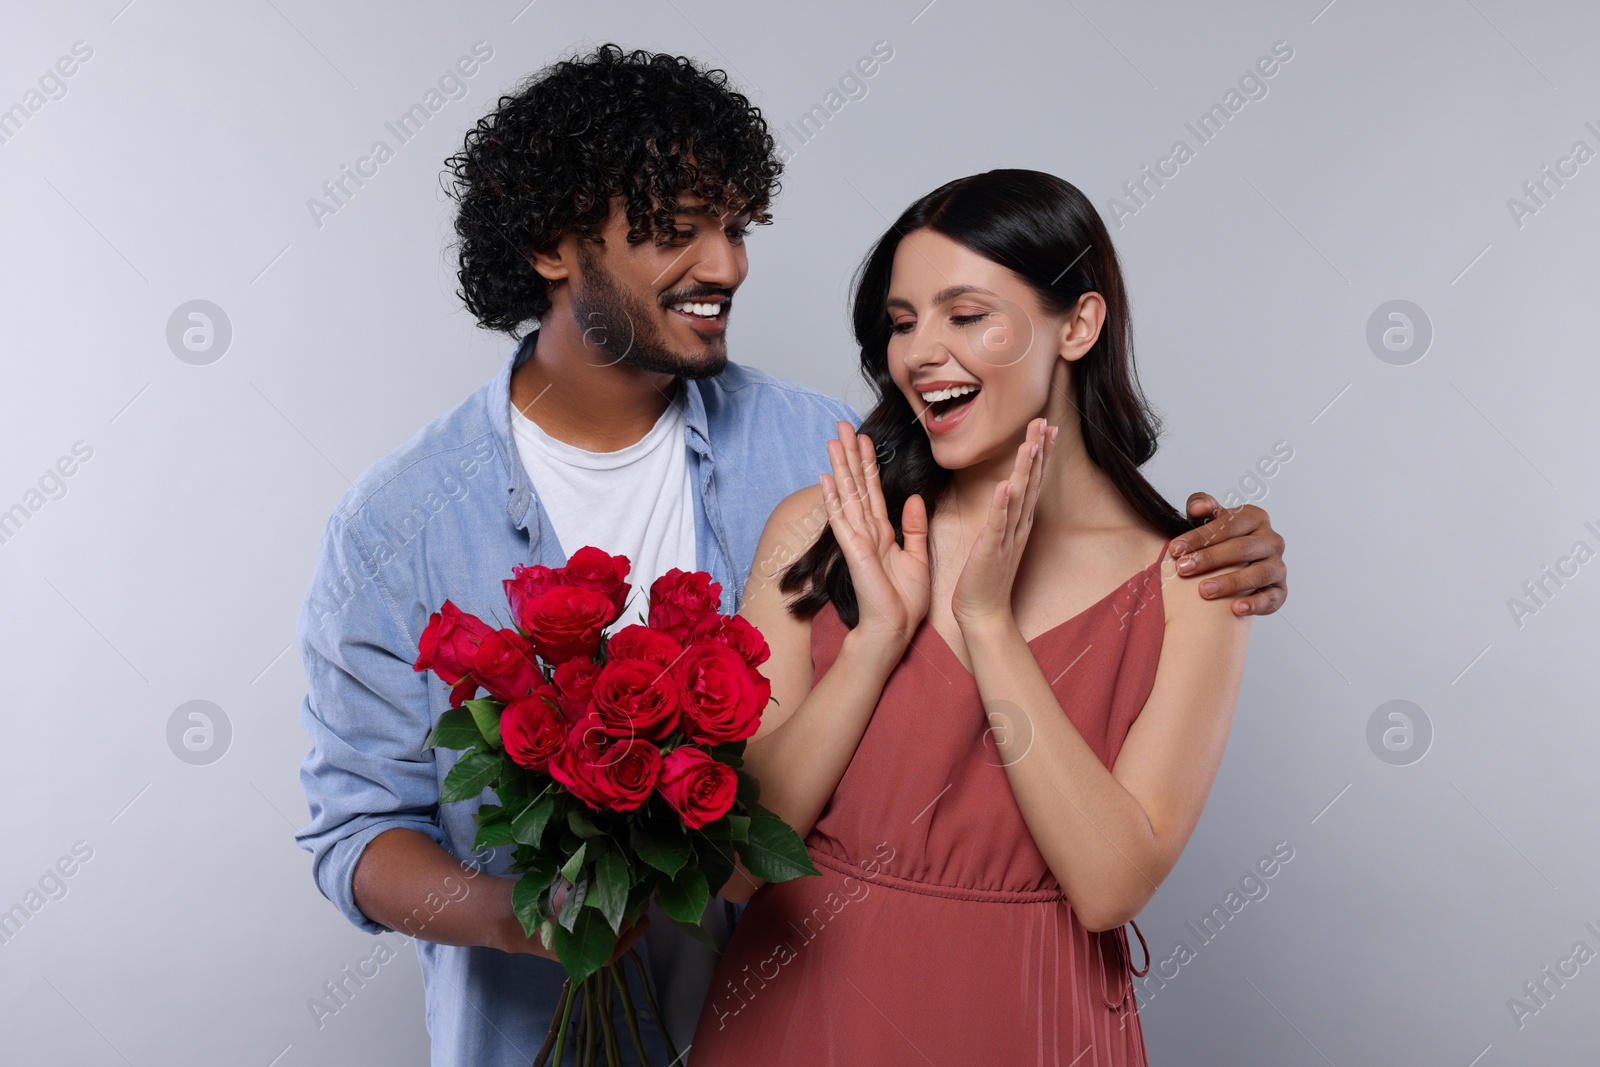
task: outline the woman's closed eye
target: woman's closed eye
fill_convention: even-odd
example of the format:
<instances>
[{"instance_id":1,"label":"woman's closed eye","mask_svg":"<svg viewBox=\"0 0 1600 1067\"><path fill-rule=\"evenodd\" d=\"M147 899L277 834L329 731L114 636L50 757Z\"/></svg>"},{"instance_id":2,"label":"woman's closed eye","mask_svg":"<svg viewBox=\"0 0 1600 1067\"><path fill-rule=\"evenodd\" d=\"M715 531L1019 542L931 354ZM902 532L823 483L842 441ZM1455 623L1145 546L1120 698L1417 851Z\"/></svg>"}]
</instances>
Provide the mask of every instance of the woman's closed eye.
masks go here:
<instances>
[{"instance_id":1,"label":"woman's closed eye","mask_svg":"<svg viewBox=\"0 0 1600 1067\"><path fill-rule=\"evenodd\" d=\"M952 315L949 320L953 326L962 327L970 325L989 317L989 312L972 314ZM905 320L898 322L892 323L890 328L892 334L903 334L911 332L916 326L916 320Z\"/></svg>"}]
</instances>

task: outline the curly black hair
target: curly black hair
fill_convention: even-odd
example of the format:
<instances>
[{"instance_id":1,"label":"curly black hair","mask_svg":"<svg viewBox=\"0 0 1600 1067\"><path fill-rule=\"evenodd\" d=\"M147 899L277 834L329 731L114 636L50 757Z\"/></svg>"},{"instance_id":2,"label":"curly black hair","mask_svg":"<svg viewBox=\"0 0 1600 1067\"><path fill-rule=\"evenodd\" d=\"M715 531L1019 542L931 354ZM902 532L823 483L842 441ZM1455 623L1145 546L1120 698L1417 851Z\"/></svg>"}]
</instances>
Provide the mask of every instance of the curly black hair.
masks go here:
<instances>
[{"instance_id":1,"label":"curly black hair","mask_svg":"<svg viewBox=\"0 0 1600 1067\"><path fill-rule=\"evenodd\" d=\"M678 197L687 192L736 215L748 211L754 224L770 223L768 208L779 187L777 145L757 107L731 86L724 70L700 68L692 59L607 44L534 73L467 132L463 150L445 162L455 179L445 192L460 205L454 223L458 239L460 296L482 327L519 336L519 329L551 308L547 282L531 267L526 254L568 232L594 241L615 197L623 198L631 243L672 237Z\"/></svg>"}]
</instances>

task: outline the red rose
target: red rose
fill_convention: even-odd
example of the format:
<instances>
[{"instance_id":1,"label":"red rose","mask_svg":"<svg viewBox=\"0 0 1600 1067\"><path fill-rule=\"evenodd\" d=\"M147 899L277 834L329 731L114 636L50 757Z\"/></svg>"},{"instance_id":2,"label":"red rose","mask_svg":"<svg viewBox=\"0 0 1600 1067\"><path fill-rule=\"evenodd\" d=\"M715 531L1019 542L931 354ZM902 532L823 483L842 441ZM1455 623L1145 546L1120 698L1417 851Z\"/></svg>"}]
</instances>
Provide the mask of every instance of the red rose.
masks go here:
<instances>
[{"instance_id":1,"label":"red rose","mask_svg":"<svg viewBox=\"0 0 1600 1067\"><path fill-rule=\"evenodd\" d=\"M419 672L431 670L448 684L453 685L462 680L471 669L478 644L493 628L474 615L460 611L451 601L445 600L440 612L434 612L419 639L419 654L413 669Z\"/></svg>"},{"instance_id":2,"label":"red rose","mask_svg":"<svg viewBox=\"0 0 1600 1067\"><path fill-rule=\"evenodd\" d=\"M563 746L549 762L548 770L552 777L590 807L599 810L627 811L637 808L647 799L657 780L661 765L660 751L652 742L638 738L614 738L600 729L598 719L591 717L573 725Z\"/></svg>"},{"instance_id":3,"label":"red rose","mask_svg":"<svg viewBox=\"0 0 1600 1067\"><path fill-rule=\"evenodd\" d=\"M670 666L682 652L682 646L665 633L637 624L631 624L622 628L607 639L607 654L610 659L634 659L647 660L665 666Z\"/></svg>"},{"instance_id":4,"label":"red rose","mask_svg":"<svg viewBox=\"0 0 1600 1067\"><path fill-rule=\"evenodd\" d=\"M655 580L651 587L648 621L650 627L664 632L677 641L686 641L694 625L707 615L717 611L720 601L721 584L711 581L707 573L702 571L688 572L673 568Z\"/></svg>"},{"instance_id":5,"label":"red rose","mask_svg":"<svg viewBox=\"0 0 1600 1067\"><path fill-rule=\"evenodd\" d=\"M570 721L577 721L587 714L594 682L600 670L600 665L590 660L572 659L558 664L553 670L553 680L560 695L559 706Z\"/></svg>"},{"instance_id":6,"label":"red rose","mask_svg":"<svg viewBox=\"0 0 1600 1067\"><path fill-rule=\"evenodd\" d=\"M758 666L770 657L770 650L760 630L742 616L714 614L703 618L696 624L690 639L724 644L740 654L751 667Z\"/></svg>"},{"instance_id":7,"label":"red rose","mask_svg":"<svg viewBox=\"0 0 1600 1067\"><path fill-rule=\"evenodd\" d=\"M612 603L604 594L579 586L561 585L522 603L518 620L521 627L530 637L538 654L549 662L557 664L573 658L590 658L599 643L602 631L612 618Z\"/></svg>"},{"instance_id":8,"label":"red rose","mask_svg":"<svg viewBox=\"0 0 1600 1067\"><path fill-rule=\"evenodd\" d=\"M692 740L712 744L745 739L754 735L759 727L761 716L770 698L770 682L728 646L709 642L697 642L690 645L673 670L680 687L680 726Z\"/></svg>"},{"instance_id":9,"label":"red rose","mask_svg":"<svg viewBox=\"0 0 1600 1067\"><path fill-rule=\"evenodd\" d=\"M607 626L622 614L631 585L623 580L632 565L625 555L613 556L593 546L584 546L573 554L559 573L564 576L564 584L591 589L606 596L613 606L613 612L606 622Z\"/></svg>"},{"instance_id":10,"label":"red rose","mask_svg":"<svg viewBox=\"0 0 1600 1067\"><path fill-rule=\"evenodd\" d=\"M614 736L659 739L671 732L678 722L678 699L676 682L665 666L651 661L635 659L611 659L604 665L595 681L591 699L601 729Z\"/></svg>"},{"instance_id":11,"label":"red rose","mask_svg":"<svg viewBox=\"0 0 1600 1067\"><path fill-rule=\"evenodd\" d=\"M519 620L523 617L526 604L559 586L567 584L561 572L543 565L526 566L518 565L513 568L513 578L504 580L503 585L513 618Z\"/></svg>"},{"instance_id":12,"label":"red rose","mask_svg":"<svg viewBox=\"0 0 1600 1067\"><path fill-rule=\"evenodd\" d=\"M663 758L660 776L656 787L672 808L681 816L685 826L691 829L700 829L727 813L735 801L737 790L737 777L733 768L717 760L702 749L691 746L680 746Z\"/></svg>"},{"instance_id":13,"label":"red rose","mask_svg":"<svg viewBox=\"0 0 1600 1067\"><path fill-rule=\"evenodd\" d=\"M500 629L487 634L477 648L472 673L475 679L496 699L509 702L525 696L544 681L531 643L513 629Z\"/></svg>"},{"instance_id":14,"label":"red rose","mask_svg":"<svg viewBox=\"0 0 1600 1067\"><path fill-rule=\"evenodd\" d=\"M553 687L543 684L530 695L507 704L501 715L500 727L503 746L515 763L538 772L545 770L548 762L564 745L568 732L567 723L556 706L557 694Z\"/></svg>"}]
</instances>

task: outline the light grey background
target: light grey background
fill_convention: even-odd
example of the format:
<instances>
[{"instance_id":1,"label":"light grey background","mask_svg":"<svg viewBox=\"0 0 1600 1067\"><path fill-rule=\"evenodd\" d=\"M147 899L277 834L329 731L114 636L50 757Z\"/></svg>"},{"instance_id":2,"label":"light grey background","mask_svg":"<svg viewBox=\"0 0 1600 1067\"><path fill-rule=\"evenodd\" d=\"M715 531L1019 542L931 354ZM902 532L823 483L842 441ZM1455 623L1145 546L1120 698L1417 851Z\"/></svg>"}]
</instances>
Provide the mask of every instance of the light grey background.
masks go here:
<instances>
[{"instance_id":1,"label":"light grey background","mask_svg":"<svg viewBox=\"0 0 1600 1067\"><path fill-rule=\"evenodd\" d=\"M1294 455L1255 491L1288 539L1291 597L1282 613L1258 622L1226 760L1188 851L1140 920L1159 964L1182 938L1196 951L1165 987L1141 996L1152 1063L1543 1065L1593 1062L1600 1014L1600 963L1587 963L1519 1026L1507 1002L1582 942L1600 952L1595 768L1599 562L1586 562L1518 623L1508 602L1582 541L1600 551L1594 307L1600 162L1588 162L1519 224L1507 202L1581 140L1600 151L1595 8L1501 0L1191 4L902 2L581 4L567 0L345 5L110 0L6 7L0 42L0 108L19 103L79 40L93 52L0 146L1 508L42 501L0 547L5 743L0 748L0 910L22 903L77 841L93 853L0 949L0 1029L12 1063L298 1065L426 1062L418 967L408 946L320 1028L307 1001L375 948L318 895L291 831L307 820L296 769L309 744L295 715L304 682L292 634L322 525L349 480L497 371L510 342L477 330L457 301L440 164L499 91L572 47L606 40L692 54L727 68L779 128L802 117L879 40L894 56L790 161L775 226L757 231L732 337L734 357L863 403L843 311L847 276L878 231L913 198L949 178L1004 164L1048 169L1078 184L1109 219L1120 188L1185 138L1195 155L1113 233L1133 292L1141 378L1170 429L1149 473L1174 502L1201 487L1223 497L1281 440ZM494 55L341 209L316 223L306 201L359 157L478 40ZM1397 767L1368 747L1368 719L1396 698L1419 705L1433 731L1425 759ZM1368 318L1391 299L1416 303L1434 331L1425 356L1398 367L1368 347ZM168 348L168 317L197 298L224 309L233 337L222 359L196 366ZM194 766L168 748L168 719L192 699L220 706L233 732L223 759ZM1186 130L1281 40L1294 54L1206 145ZM1294 856L1208 945L1189 931L1280 840ZM93 450L53 500L27 494L78 441Z\"/></svg>"}]
</instances>

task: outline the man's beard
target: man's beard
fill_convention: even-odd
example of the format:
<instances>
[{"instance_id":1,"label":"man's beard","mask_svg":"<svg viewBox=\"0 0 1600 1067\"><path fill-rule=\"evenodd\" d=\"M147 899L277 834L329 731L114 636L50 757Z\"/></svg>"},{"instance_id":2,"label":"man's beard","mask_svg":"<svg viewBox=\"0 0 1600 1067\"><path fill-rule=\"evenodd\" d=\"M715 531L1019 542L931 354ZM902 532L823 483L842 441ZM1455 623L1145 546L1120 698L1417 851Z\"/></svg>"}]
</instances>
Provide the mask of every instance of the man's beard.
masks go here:
<instances>
[{"instance_id":1,"label":"man's beard","mask_svg":"<svg viewBox=\"0 0 1600 1067\"><path fill-rule=\"evenodd\" d=\"M586 345L596 348L610 356L613 362L648 371L692 379L708 378L721 373L727 362L726 343L720 336L706 344L705 353L700 359L672 350L661 338L656 317L647 306L621 287L584 242L579 241L578 257L582 275L582 287L573 293L573 311Z\"/></svg>"}]
</instances>

